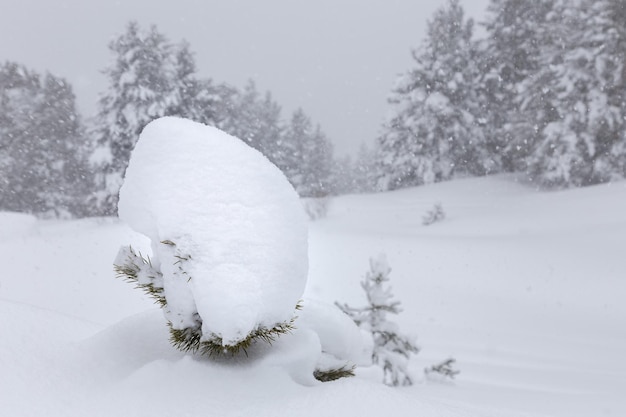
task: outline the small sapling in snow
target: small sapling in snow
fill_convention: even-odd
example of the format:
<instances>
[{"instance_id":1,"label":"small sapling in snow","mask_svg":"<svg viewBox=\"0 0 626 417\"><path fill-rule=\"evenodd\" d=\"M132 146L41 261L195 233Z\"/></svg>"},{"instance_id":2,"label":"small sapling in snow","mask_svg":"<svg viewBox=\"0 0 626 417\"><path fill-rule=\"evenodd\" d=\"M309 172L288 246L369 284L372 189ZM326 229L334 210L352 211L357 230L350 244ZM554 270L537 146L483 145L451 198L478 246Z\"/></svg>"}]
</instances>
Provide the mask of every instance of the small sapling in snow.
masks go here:
<instances>
[{"instance_id":1,"label":"small sapling in snow","mask_svg":"<svg viewBox=\"0 0 626 417\"><path fill-rule=\"evenodd\" d=\"M424 372L427 378L434 379L435 375L445 379L455 379L453 378L461 372L453 368L456 361L454 358L449 358L439 363L434 365L429 368L425 368Z\"/></svg>"},{"instance_id":2,"label":"small sapling in snow","mask_svg":"<svg viewBox=\"0 0 626 417\"><path fill-rule=\"evenodd\" d=\"M412 339L400 332L397 324L387 320L387 313L396 314L401 312L399 300L394 302L390 287L385 287L389 280L390 268L384 255L370 259L370 269L361 285L366 294L368 303L365 307L356 308L343 304L335 303L339 308L354 320L359 327L371 333L374 344L372 354L372 363L382 367L384 373L383 382L389 386L409 385L413 383L407 368L410 355L418 353L419 349L414 343Z\"/></svg>"},{"instance_id":3,"label":"small sapling in snow","mask_svg":"<svg viewBox=\"0 0 626 417\"><path fill-rule=\"evenodd\" d=\"M441 203L436 203L431 210L424 215L422 219L422 224L425 226L431 225L434 223L444 220L446 216Z\"/></svg>"}]
</instances>

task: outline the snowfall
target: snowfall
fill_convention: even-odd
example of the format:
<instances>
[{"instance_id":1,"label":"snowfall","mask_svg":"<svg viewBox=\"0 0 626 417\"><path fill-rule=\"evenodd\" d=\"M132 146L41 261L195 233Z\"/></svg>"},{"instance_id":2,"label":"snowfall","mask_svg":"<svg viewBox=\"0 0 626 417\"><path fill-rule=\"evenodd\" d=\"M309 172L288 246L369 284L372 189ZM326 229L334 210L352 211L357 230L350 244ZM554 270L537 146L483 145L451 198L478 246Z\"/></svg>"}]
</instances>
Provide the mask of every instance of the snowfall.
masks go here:
<instances>
[{"instance_id":1,"label":"snowfall","mask_svg":"<svg viewBox=\"0 0 626 417\"><path fill-rule=\"evenodd\" d=\"M37 220L24 214L0 213L0 335L0 416L18 416L372 416L388 415L429 417L496 416L626 416L626 182L565 191L541 191L510 176L479 177L386 193L342 196L316 203L327 207L324 215L308 224L308 278L304 292L301 327L266 347L243 355L208 358L178 351L168 343L168 331L162 311L151 298L114 275L113 263L120 246L130 245L146 254L152 254L151 242L120 219L104 218L69 221ZM416 384L405 388L382 385L382 372L376 367L358 366L354 377L324 383L301 379L297 367L305 368L312 349L302 330L326 314L331 317L319 335L330 347L346 336L340 331L333 333L331 324L342 321L331 313L335 301L361 307L366 301L360 284L369 268L369 259L385 253L390 266L392 291L404 310L392 318L404 332L415 336L421 350L408 365ZM461 373L453 380L425 377L424 369L449 357L454 357ZM425 227L421 220L438 202L444 208L446 219Z\"/></svg>"}]
</instances>

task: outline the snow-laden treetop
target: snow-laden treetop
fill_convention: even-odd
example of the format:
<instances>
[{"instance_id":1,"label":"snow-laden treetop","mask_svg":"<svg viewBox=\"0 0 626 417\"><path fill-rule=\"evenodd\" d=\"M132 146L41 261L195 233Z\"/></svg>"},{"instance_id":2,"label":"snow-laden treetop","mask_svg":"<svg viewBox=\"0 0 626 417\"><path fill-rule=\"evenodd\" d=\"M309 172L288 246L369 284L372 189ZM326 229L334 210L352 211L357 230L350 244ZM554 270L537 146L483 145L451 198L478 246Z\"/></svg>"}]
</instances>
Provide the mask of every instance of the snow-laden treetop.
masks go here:
<instances>
[{"instance_id":1,"label":"snow-laden treetop","mask_svg":"<svg viewBox=\"0 0 626 417\"><path fill-rule=\"evenodd\" d=\"M161 271L167 305L165 313L174 330L202 326L202 340L220 340L223 345L237 344L255 330L272 327L291 319L305 286L308 268L307 255L307 220L297 195L281 171L257 151L235 138L215 128L178 118L168 117L153 121L145 127L132 154L119 198L119 216L136 231L150 237L153 249L153 266Z\"/></svg>"}]
</instances>

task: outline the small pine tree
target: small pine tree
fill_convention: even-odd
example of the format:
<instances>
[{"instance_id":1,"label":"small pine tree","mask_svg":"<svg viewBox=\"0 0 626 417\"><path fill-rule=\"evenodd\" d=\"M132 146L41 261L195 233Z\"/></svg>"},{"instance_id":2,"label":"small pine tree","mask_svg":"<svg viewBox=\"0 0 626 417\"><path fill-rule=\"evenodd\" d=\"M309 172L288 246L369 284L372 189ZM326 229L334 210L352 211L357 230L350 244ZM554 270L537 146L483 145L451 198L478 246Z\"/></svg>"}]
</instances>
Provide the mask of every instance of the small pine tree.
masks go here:
<instances>
[{"instance_id":1,"label":"small pine tree","mask_svg":"<svg viewBox=\"0 0 626 417\"><path fill-rule=\"evenodd\" d=\"M442 221L445 217L445 213L441 203L436 203L430 211L423 217L422 222L423 225L426 226L430 225L436 222Z\"/></svg>"},{"instance_id":2,"label":"small pine tree","mask_svg":"<svg viewBox=\"0 0 626 417\"><path fill-rule=\"evenodd\" d=\"M429 368L425 368L424 371L426 377L433 379L436 377L447 379L454 379L456 375L457 375L461 372L453 367L456 361L454 358L449 358L441 362L433 365Z\"/></svg>"},{"instance_id":3,"label":"small pine tree","mask_svg":"<svg viewBox=\"0 0 626 417\"><path fill-rule=\"evenodd\" d=\"M354 308L347 305L336 303L339 308L353 319L358 326L372 333L374 344L372 355L372 362L382 367L384 372L383 382L389 386L412 385L412 380L407 369L408 362L410 355L418 353L419 349L410 338L399 332L398 325L387 320L387 313L396 314L401 312L399 300L394 302L390 287L384 288L390 279L389 275L391 270L384 255L380 255L377 259L370 258L370 269L361 285L366 294L368 305L360 308Z\"/></svg>"}]
</instances>

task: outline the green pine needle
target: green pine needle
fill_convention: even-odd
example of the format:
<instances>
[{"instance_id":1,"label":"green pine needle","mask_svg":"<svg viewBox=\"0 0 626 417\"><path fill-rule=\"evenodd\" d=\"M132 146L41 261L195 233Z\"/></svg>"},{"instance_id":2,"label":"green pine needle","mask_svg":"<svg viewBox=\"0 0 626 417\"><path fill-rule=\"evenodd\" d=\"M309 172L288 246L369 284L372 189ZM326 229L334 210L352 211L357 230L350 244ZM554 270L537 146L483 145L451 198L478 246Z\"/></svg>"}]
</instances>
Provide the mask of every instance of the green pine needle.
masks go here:
<instances>
[{"instance_id":1,"label":"green pine needle","mask_svg":"<svg viewBox=\"0 0 626 417\"><path fill-rule=\"evenodd\" d=\"M355 366L344 365L343 367L326 370L315 370L313 374L316 379L322 382L327 382L336 380L341 378L352 377L355 375L354 372Z\"/></svg>"},{"instance_id":2,"label":"green pine needle","mask_svg":"<svg viewBox=\"0 0 626 417\"><path fill-rule=\"evenodd\" d=\"M278 323L273 328L260 327L249 333L244 339L233 345L224 345L221 337L215 335L207 340L202 340L202 321L198 315L195 326L182 329L175 329L170 321L168 323L171 344L176 348L182 351L195 353L199 351L201 355L216 356L228 353L232 355L236 355L243 351L247 355L248 350L257 339L271 345L280 336L295 330L294 322L298 316L294 316L289 322ZM125 256L124 264L114 266L117 277L132 283L154 299L162 309L168 305L162 285L154 285L158 277L161 284L162 275L159 271L153 268L149 257L145 258L139 253L134 251L131 246L120 248L120 252ZM176 261L183 274L187 274L182 267L183 262L191 260L191 256L174 255L178 260ZM142 272L148 277L149 283L139 283L139 277ZM173 241L165 240L160 243L171 246L177 246ZM295 310L302 310L302 299L295 305Z\"/></svg>"},{"instance_id":3,"label":"green pine needle","mask_svg":"<svg viewBox=\"0 0 626 417\"><path fill-rule=\"evenodd\" d=\"M185 352L190 352L195 353L199 348L202 335L201 329L201 325L196 326L183 329L174 329L171 322L167 322L170 330L170 341L173 346L179 350Z\"/></svg>"},{"instance_id":4,"label":"green pine needle","mask_svg":"<svg viewBox=\"0 0 626 417\"><path fill-rule=\"evenodd\" d=\"M294 323L296 316L288 322L280 323L271 328L261 327L249 333L246 338L233 345L224 345L221 337L215 336L209 340L204 341L200 343L200 351L201 355L216 356L227 354L235 355L239 354L243 351L247 357L247 352L254 342L258 340L262 341L271 345L278 337L284 334L289 333L295 329Z\"/></svg>"},{"instance_id":5,"label":"green pine needle","mask_svg":"<svg viewBox=\"0 0 626 417\"><path fill-rule=\"evenodd\" d=\"M123 247L119 251L127 251L125 263L121 265L114 265L114 269L117 277L134 284L136 288L143 290L148 295L152 297L159 306L166 307L167 303L164 293L164 288L154 285L155 280L160 273L153 268L149 257L144 258L140 252L135 252L131 246ZM150 283L139 283L139 273L146 268L149 272Z\"/></svg>"}]
</instances>

